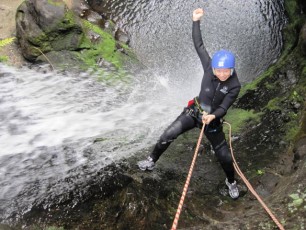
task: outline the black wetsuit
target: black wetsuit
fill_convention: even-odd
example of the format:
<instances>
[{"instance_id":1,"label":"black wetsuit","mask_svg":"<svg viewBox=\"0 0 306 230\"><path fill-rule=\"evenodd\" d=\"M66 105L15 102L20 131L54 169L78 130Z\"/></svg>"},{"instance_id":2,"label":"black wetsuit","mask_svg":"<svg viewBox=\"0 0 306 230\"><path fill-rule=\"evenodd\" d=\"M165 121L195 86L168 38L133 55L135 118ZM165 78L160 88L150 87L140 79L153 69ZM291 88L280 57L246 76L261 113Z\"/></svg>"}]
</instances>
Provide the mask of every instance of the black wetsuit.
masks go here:
<instances>
[{"instance_id":1,"label":"black wetsuit","mask_svg":"<svg viewBox=\"0 0 306 230\"><path fill-rule=\"evenodd\" d=\"M222 129L222 124L220 120L226 113L229 107L233 104L239 93L241 87L235 71L233 73L226 81L220 81L213 73L211 65L211 59L204 46L200 29L200 21L193 22L192 31L192 35L194 44L201 61L204 71L204 75L202 80L200 93L198 99L201 108L210 114L214 114L216 117L210 124L205 127L205 135L210 142L221 165L225 172L229 182L232 183L234 180L234 171L232 159L227 143L225 139L225 135ZM169 127L164 131L151 154L153 161L156 162L164 151L165 151L174 139L175 139L181 134L193 128L197 127L201 128L203 124L202 123L201 115L195 105L193 105L186 107L183 111Z\"/></svg>"}]
</instances>

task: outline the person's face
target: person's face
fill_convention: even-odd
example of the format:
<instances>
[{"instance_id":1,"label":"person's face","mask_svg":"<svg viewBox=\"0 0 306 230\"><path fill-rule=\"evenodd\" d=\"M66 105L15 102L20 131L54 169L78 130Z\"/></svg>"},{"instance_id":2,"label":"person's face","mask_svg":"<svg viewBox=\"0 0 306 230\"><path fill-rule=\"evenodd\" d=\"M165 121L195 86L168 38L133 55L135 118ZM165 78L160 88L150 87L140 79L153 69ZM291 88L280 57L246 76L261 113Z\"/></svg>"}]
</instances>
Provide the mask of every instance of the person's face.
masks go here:
<instances>
[{"instance_id":1,"label":"person's face","mask_svg":"<svg viewBox=\"0 0 306 230\"><path fill-rule=\"evenodd\" d=\"M231 69L229 68L215 68L214 71L215 76L221 81L226 81L231 75Z\"/></svg>"}]
</instances>

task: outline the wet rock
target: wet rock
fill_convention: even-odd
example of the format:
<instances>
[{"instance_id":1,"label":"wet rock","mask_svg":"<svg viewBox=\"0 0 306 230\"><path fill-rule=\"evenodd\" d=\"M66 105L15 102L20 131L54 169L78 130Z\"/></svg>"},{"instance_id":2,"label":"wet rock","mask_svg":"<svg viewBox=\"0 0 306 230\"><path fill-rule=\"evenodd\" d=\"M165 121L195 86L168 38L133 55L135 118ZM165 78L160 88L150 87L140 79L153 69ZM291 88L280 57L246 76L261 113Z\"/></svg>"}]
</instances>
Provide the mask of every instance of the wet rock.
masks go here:
<instances>
[{"instance_id":1,"label":"wet rock","mask_svg":"<svg viewBox=\"0 0 306 230\"><path fill-rule=\"evenodd\" d=\"M49 70L45 70L50 73L50 70L54 70L54 66L57 67L65 68L69 69L70 74L73 70L78 71L77 68L83 65L82 61L79 58L76 52L72 51L64 50L60 50L62 51L51 51L45 54L46 55L41 55L36 58L36 62L38 63L40 62L49 63Z\"/></svg>"},{"instance_id":2,"label":"wet rock","mask_svg":"<svg viewBox=\"0 0 306 230\"><path fill-rule=\"evenodd\" d=\"M83 9L81 13L79 13L79 16L82 18L87 20L92 23L100 26L101 26L102 28L105 23L105 19L100 14L96 12L91 10L92 9L85 8L87 9Z\"/></svg>"},{"instance_id":3,"label":"wet rock","mask_svg":"<svg viewBox=\"0 0 306 230\"><path fill-rule=\"evenodd\" d=\"M89 38L93 44L98 44L101 40L101 35L97 33L96 33L93 31L88 31L87 33Z\"/></svg>"},{"instance_id":4,"label":"wet rock","mask_svg":"<svg viewBox=\"0 0 306 230\"><path fill-rule=\"evenodd\" d=\"M109 19L105 20L102 26L103 29L107 32L114 35L117 29L117 27L114 21Z\"/></svg>"},{"instance_id":5,"label":"wet rock","mask_svg":"<svg viewBox=\"0 0 306 230\"><path fill-rule=\"evenodd\" d=\"M10 225L0 224L0 229L3 230L15 230L9 226Z\"/></svg>"},{"instance_id":6,"label":"wet rock","mask_svg":"<svg viewBox=\"0 0 306 230\"><path fill-rule=\"evenodd\" d=\"M4 73L0 73L0 78L3 78L11 76L13 74L6 72L2 72Z\"/></svg>"},{"instance_id":7,"label":"wet rock","mask_svg":"<svg viewBox=\"0 0 306 230\"><path fill-rule=\"evenodd\" d=\"M292 85L297 83L297 78L295 72L292 70L288 70L286 73L287 78L290 84L292 84Z\"/></svg>"},{"instance_id":8,"label":"wet rock","mask_svg":"<svg viewBox=\"0 0 306 230\"><path fill-rule=\"evenodd\" d=\"M300 35L300 41L302 53L303 53L305 57L306 55L306 23L305 23L301 30Z\"/></svg>"},{"instance_id":9,"label":"wet rock","mask_svg":"<svg viewBox=\"0 0 306 230\"><path fill-rule=\"evenodd\" d=\"M306 154L306 138L301 138L303 139L299 140L294 149L294 162L296 162L301 160L305 158Z\"/></svg>"},{"instance_id":10,"label":"wet rock","mask_svg":"<svg viewBox=\"0 0 306 230\"><path fill-rule=\"evenodd\" d=\"M89 10L89 7L86 1L87 0L72 0L74 1L68 0L63 0L67 5L69 8L70 9L77 15L79 15L79 17L83 17L87 10Z\"/></svg>"},{"instance_id":11,"label":"wet rock","mask_svg":"<svg viewBox=\"0 0 306 230\"><path fill-rule=\"evenodd\" d=\"M119 41L120 42L124 43L125 44L129 44L130 40L127 34L120 29L118 29L115 33L115 39Z\"/></svg>"},{"instance_id":12,"label":"wet rock","mask_svg":"<svg viewBox=\"0 0 306 230\"><path fill-rule=\"evenodd\" d=\"M272 173L265 173L259 180L264 189L269 195L274 193L277 188L277 186L280 180L280 177Z\"/></svg>"},{"instance_id":13,"label":"wet rock","mask_svg":"<svg viewBox=\"0 0 306 230\"><path fill-rule=\"evenodd\" d=\"M27 0L22 3L17 10L16 19L16 23L17 37L23 54L25 58L31 61L35 61L37 57L53 50L57 51L62 50L76 50L78 49L84 35L83 33L81 24L71 11L67 7L63 1L58 0L53 3L52 1L44 0Z\"/></svg>"},{"instance_id":14,"label":"wet rock","mask_svg":"<svg viewBox=\"0 0 306 230\"><path fill-rule=\"evenodd\" d=\"M100 67L106 69L104 70L113 71L116 69L114 65L111 63L102 58L99 58L97 61L97 65Z\"/></svg>"}]
</instances>

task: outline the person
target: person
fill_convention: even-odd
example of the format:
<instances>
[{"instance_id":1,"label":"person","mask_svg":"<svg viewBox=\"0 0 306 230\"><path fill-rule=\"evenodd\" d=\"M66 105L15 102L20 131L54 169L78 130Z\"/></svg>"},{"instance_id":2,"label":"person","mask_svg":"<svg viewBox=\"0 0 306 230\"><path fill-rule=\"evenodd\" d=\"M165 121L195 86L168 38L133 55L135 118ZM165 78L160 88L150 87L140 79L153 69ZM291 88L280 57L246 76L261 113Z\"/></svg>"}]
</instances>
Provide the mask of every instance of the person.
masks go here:
<instances>
[{"instance_id":1,"label":"person","mask_svg":"<svg viewBox=\"0 0 306 230\"><path fill-rule=\"evenodd\" d=\"M192 29L192 36L194 45L203 67L204 73L202 80L201 87L199 95L192 100L188 102L188 105L176 119L164 132L160 137L151 154L144 160L138 162L138 167L142 170L153 170L157 161L162 154L177 137L181 134L196 127L201 128L205 122L204 134L212 145L214 152L226 175L225 182L229 189L229 195L234 199L239 198L239 192L235 178L235 173L233 165L233 160L223 131L222 122L222 118L226 115L227 111L237 97L240 91L241 85L238 79L235 69L235 57L230 51L224 50L217 51L211 59L203 43L200 27L200 20L204 14L203 9L199 8L193 11L192 20L193 20Z\"/></svg>"}]
</instances>

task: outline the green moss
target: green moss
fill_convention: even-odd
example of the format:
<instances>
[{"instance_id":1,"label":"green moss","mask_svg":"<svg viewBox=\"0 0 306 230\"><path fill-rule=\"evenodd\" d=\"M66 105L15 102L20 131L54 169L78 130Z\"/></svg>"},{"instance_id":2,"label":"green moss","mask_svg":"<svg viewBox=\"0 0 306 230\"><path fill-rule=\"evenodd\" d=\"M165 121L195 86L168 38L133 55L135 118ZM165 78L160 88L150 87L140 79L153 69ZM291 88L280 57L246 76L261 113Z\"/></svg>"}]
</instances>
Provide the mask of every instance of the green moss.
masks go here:
<instances>
[{"instance_id":1,"label":"green moss","mask_svg":"<svg viewBox=\"0 0 306 230\"><path fill-rule=\"evenodd\" d=\"M81 40L79 48L82 49L89 49L94 48L92 43L90 39L86 36L83 36Z\"/></svg>"},{"instance_id":2,"label":"green moss","mask_svg":"<svg viewBox=\"0 0 306 230\"><path fill-rule=\"evenodd\" d=\"M64 228L62 227L47 227L46 230L64 230Z\"/></svg>"},{"instance_id":3,"label":"green moss","mask_svg":"<svg viewBox=\"0 0 306 230\"><path fill-rule=\"evenodd\" d=\"M266 71L251 82L244 85L243 86L241 89L239 96L240 97L242 97L248 90L252 90L256 89L261 82L269 76L273 75L275 73L276 69L274 66L269 67Z\"/></svg>"},{"instance_id":4,"label":"green moss","mask_svg":"<svg viewBox=\"0 0 306 230\"><path fill-rule=\"evenodd\" d=\"M129 76L127 72L123 68L125 61L131 60L135 57L133 53L129 47L124 44L118 43L111 34L102 30L99 26L93 24L83 19L82 23L85 34L91 34L93 33L99 36L99 38L92 42L88 35L83 37L80 47L83 50L79 53L79 57L85 64L83 68L86 69L90 68L93 72L99 76L98 80L107 82L111 84L119 80L122 82L129 82ZM102 68L97 65L98 62L104 62L106 69L110 69L112 71L106 71ZM125 51L123 52L118 51L118 47L123 49Z\"/></svg>"},{"instance_id":5,"label":"green moss","mask_svg":"<svg viewBox=\"0 0 306 230\"><path fill-rule=\"evenodd\" d=\"M0 54L0 62L4 62L8 61L8 57L6 56L1 56Z\"/></svg>"},{"instance_id":6,"label":"green moss","mask_svg":"<svg viewBox=\"0 0 306 230\"><path fill-rule=\"evenodd\" d=\"M257 171L256 169L256 174L260 176L265 174L265 171L260 169L258 169Z\"/></svg>"},{"instance_id":7,"label":"green moss","mask_svg":"<svg viewBox=\"0 0 306 230\"><path fill-rule=\"evenodd\" d=\"M34 230L43 230L41 229L50 230L64 230L64 228L62 227L48 226L50 227L44 227L36 225L34 225L29 229Z\"/></svg>"},{"instance_id":8,"label":"green moss","mask_svg":"<svg viewBox=\"0 0 306 230\"><path fill-rule=\"evenodd\" d=\"M33 46L40 47L41 50L45 52L51 50L51 46L49 42L49 37L46 33L42 32L41 34L35 37L28 37L28 40Z\"/></svg>"},{"instance_id":9,"label":"green moss","mask_svg":"<svg viewBox=\"0 0 306 230\"><path fill-rule=\"evenodd\" d=\"M251 122L254 123L259 122L261 115L261 113L256 113L252 110L234 109L230 109L228 112L228 113L225 118L225 122L226 121L231 124L232 132L234 134L239 132L246 124L247 123ZM229 128L225 127L225 131L226 130Z\"/></svg>"},{"instance_id":10,"label":"green moss","mask_svg":"<svg viewBox=\"0 0 306 230\"><path fill-rule=\"evenodd\" d=\"M304 67L302 71L302 75L305 80L306 76L306 64L304 64Z\"/></svg>"},{"instance_id":11,"label":"green moss","mask_svg":"<svg viewBox=\"0 0 306 230\"><path fill-rule=\"evenodd\" d=\"M68 10L65 14L64 20L62 20L59 24L60 27L63 28L67 28L65 29L75 27L77 24L76 18L74 14L71 10Z\"/></svg>"},{"instance_id":12,"label":"green moss","mask_svg":"<svg viewBox=\"0 0 306 230\"><path fill-rule=\"evenodd\" d=\"M273 99L269 101L267 105L264 107L271 111L274 110L282 109L281 108L281 106L280 106L282 98L273 98Z\"/></svg>"},{"instance_id":13,"label":"green moss","mask_svg":"<svg viewBox=\"0 0 306 230\"><path fill-rule=\"evenodd\" d=\"M49 227L45 230L64 230L64 228L62 227Z\"/></svg>"},{"instance_id":14,"label":"green moss","mask_svg":"<svg viewBox=\"0 0 306 230\"><path fill-rule=\"evenodd\" d=\"M69 10L65 10L63 15L56 20L54 20L52 24L49 24L47 28L43 28L44 32L47 34L54 33L54 31L66 31L76 29L76 30L80 30L80 26L78 22L78 18L76 16L73 11ZM64 7L66 3L62 2L57 2L59 3L52 4L60 8L61 6ZM48 2L51 4L53 3Z\"/></svg>"},{"instance_id":15,"label":"green moss","mask_svg":"<svg viewBox=\"0 0 306 230\"><path fill-rule=\"evenodd\" d=\"M292 202L288 204L288 208L291 213L292 213L298 210L306 200L306 193L305 193L306 191L297 190L297 192L289 195L289 197L293 200L291 200Z\"/></svg>"},{"instance_id":16,"label":"green moss","mask_svg":"<svg viewBox=\"0 0 306 230\"><path fill-rule=\"evenodd\" d=\"M63 5L63 2L51 0L48 0L48 2L50 5L59 6Z\"/></svg>"},{"instance_id":17,"label":"green moss","mask_svg":"<svg viewBox=\"0 0 306 230\"><path fill-rule=\"evenodd\" d=\"M286 141L290 141L294 140L297 135L299 131L299 129L297 128L299 128L298 124L294 124L290 123L290 125L286 125L286 127L288 127L286 132L285 139Z\"/></svg>"},{"instance_id":18,"label":"green moss","mask_svg":"<svg viewBox=\"0 0 306 230\"><path fill-rule=\"evenodd\" d=\"M101 40L96 44L91 44L91 49L85 50L82 52L82 56L81 57L88 66L95 66L100 57L111 63L118 69L122 67L122 54L117 51L116 50L116 42L114 38L108 33L104 31L99 27L90 23L90 22L83 20L83 24L86 30L91 30L95 33L101 36ZM89 46L88 41L90 40L86 39L85 39L81 45L82 46Z\"/></svg>"}]
</instances>

